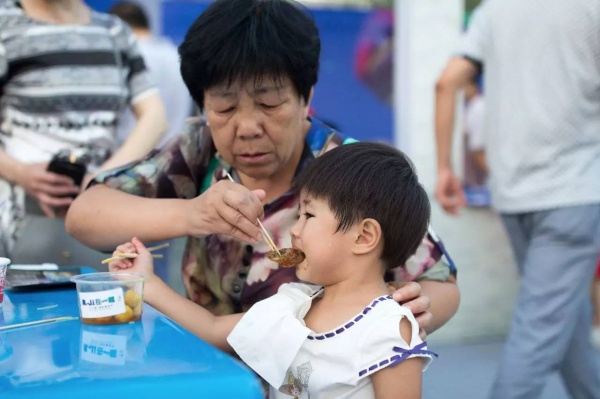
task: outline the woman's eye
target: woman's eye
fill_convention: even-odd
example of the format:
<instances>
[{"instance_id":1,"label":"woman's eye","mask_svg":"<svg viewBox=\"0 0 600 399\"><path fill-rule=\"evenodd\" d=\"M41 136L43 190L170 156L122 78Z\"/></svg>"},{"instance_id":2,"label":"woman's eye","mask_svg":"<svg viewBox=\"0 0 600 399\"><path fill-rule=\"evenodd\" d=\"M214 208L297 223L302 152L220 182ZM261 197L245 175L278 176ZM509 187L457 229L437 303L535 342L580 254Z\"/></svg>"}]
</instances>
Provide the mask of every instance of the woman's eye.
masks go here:
<instances>
[{"instance_id":1,"label":"woman's eye","mask_svg":"<svg viewBox=\"0 0 600 399\"><path fill-rule=\"evenodd\" d=\"M219 110L216 112L223 114L230 113L234 111L235 109L236 108L232 106L232 107L227 108L223 110Z\"/></svg>"}]
</instances>

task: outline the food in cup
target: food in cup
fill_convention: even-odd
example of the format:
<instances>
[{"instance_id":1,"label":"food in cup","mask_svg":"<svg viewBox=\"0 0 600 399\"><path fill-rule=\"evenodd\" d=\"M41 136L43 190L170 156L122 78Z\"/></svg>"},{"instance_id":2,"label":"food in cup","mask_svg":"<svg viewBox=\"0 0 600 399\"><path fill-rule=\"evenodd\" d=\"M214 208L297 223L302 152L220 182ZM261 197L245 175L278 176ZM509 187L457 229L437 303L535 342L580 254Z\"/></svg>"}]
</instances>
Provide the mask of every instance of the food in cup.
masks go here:
<instances>
[{"instance_id":1,"label":"food in cup","mask_svg":"<svg viewBox=\"0 0 600 399\"><path fill-rule=\"evenodd\" d=\"M113 316L109 316L90 318L80 317L83 323L95 325L110 324L123 324L137 321L141 319L142 307L141 297L133 290L127 290L124 296L126 305L125 306L125 312L117 314ZM135 307L130 306L131 298L128 304L128 297L139 298Z\"/></svg>"},{"instance_id":2,"label":"food in cup","mask_svg":"<svg viewBox=\"0 0 600 399\"><path fill-rule=\"evenodd\" d=\"M134 322L141 319L143 307L143 282L146 276L138 273L120 272L118 273L94 273L75 276L70 280L76 283L79 303L80 314L82 323L95 325L112 324L122 324Z\"/></svg>"}]
</instances>

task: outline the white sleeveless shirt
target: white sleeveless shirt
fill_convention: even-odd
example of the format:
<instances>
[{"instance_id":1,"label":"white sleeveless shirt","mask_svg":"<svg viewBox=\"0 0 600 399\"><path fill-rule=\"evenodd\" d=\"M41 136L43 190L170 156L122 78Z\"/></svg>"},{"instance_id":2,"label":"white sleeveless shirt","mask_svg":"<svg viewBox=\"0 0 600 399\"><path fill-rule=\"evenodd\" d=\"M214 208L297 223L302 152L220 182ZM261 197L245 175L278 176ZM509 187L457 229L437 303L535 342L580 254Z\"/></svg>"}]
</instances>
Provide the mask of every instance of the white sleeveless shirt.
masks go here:
<instances>
[{"instance_id":1,"label":"white sleeveless shirt","mask_svg":"<svg viewBox=\"0 0 600 399\"><path fill-rule=\"evenodd\" d=\"M411 312L394 301L391 296L383 296L375 299L359 314L331 331L317 334L305 326L304 318L310 308L313 299L321 293L322 288L299 283L289 283L281 286L277 294L254 305L239 322L227 339L229 343L243 361L271 385L270 398L287 399L294 397L299 399L340 398L366 399L376 397L370 375L383 368L396 365L404 360L415 357L425 357L424 370L430 361L432 353L418 335L419 327ZM399 322L404 317L410 321L412 328L411 343L404 342L399 332Z\"/></svg>"}]
</instances>

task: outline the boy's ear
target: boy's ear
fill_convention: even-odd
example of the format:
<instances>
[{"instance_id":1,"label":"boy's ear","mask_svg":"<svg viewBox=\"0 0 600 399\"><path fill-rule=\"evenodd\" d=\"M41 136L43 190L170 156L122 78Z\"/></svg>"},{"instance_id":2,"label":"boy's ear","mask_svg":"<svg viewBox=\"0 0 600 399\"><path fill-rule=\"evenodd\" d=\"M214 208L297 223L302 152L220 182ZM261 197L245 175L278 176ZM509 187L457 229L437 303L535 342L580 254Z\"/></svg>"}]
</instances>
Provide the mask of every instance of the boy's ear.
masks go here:
<instances>
[{"instance_id":1,"label":"boy's ear","mask_svg":"<svg viewBox=\"0 0 600 399\"><path fill-rule=\"evenodd\" d=\"M360 255L366 254L377 249L382 239L382 234L381 225L376 220L369 218L363 220L355 226L355 239L353 245L353 254Z\"/></svg>"}]
</instances>

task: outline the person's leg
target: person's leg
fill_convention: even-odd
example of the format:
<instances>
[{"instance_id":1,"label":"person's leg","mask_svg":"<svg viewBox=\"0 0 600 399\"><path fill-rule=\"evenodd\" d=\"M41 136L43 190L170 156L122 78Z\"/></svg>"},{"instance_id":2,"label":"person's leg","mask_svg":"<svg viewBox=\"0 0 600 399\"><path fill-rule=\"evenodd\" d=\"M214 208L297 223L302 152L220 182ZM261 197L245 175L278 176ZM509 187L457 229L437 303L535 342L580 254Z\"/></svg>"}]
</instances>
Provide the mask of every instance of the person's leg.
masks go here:
<instances>
[{"instance_id":1,"label":"person's leg","mask_svg":"<svg viewBox=\"0 0 600 399\"><path fill-rule=\"evenodd\" d=\"M591 334L591 341L593 346L598 350L600 350L600 260L599 258L595 277L590 286L593 311L593 324Z\"/></svg>"},{"instance_id":2,"label":"person's leg","mask_svg":"<svg viewBox=\"0 0 600 399\"><path fill-rule=\"evenodd\" d=\"M577 322L591 314L581 315L582 309L589 300L587 287L592 276L600 237L600 205L565 208L522 215L522 225L530 227L531 237L521 267L522 277L520 290L510 330L491 397L496 399L534 399L540 396L548 374L562 364L571 345ZM583 368L593 367L588 365L584 355L576 351L572 356L581 360ZM588 391L595 392L600 387L589 387Z\"/></svg>"},{"instance_id":3,"label":"person's leg","mask_svg":"<svg viewBox=\"0 0 600 399\"><path fill-rule=\"evenodd\" d=\"M589 301L585 301L584 305L579 312L579 320L576 321L576 328L567 351L565 359L560 367L560 372L568 391L574 399L600 398L600 371L598 367L599 358L592 348L589 338L589 333L591 326L591 305Z\"/></svg>"},{"instance_id":4,"label":"person's leg","mask_svg":"<svg viewBox=\"0 0 600 399\"><path fill-rule=\"evenodd\" d=\"M515 215L502 215L502 221L510 242L514 258L520 274L521 276L523 272L524 261L531 238L532 222L524 215L519 214Z\"/></svg>"},{"instance_id":5,"label":"person's leg","mask_svg":"<svg viewBox=\"0 0 600 399\"><path fill-rule=\"evenodd\" d=\"M599 258L595 277L592 282L591 291L593 311L593 324L595 328L600 328L600 260Z\"/></svg>"}]
</instances>

